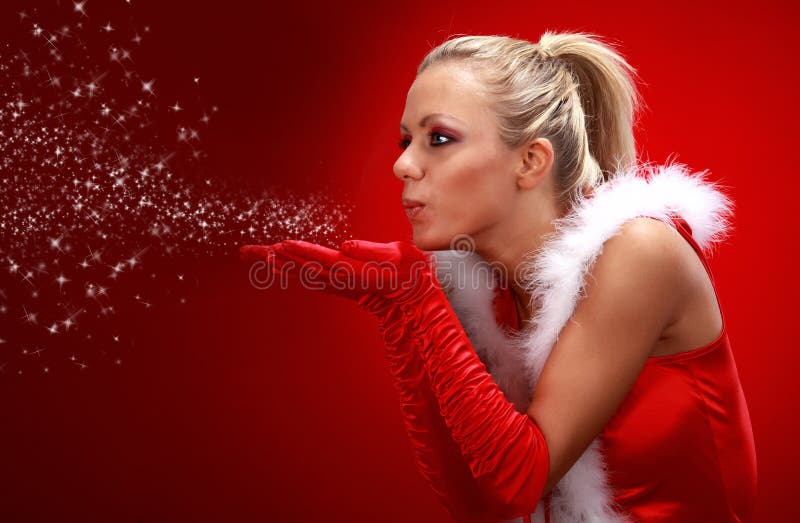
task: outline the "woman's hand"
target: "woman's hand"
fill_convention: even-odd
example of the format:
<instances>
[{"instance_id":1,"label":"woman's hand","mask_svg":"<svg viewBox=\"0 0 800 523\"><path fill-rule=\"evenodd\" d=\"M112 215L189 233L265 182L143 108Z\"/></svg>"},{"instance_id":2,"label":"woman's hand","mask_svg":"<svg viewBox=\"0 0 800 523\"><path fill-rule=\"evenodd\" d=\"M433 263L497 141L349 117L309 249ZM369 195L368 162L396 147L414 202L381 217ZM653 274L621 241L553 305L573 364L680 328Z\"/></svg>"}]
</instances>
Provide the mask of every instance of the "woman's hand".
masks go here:
<instances>
[{"instance_id":1,"label":"woman's hand","mask_svg":"<svg viewBox=\"0 0 800 523\"><path fill-rule=\"evenodd\" d=\"M424 363L416 349L420 341L418 315L409 312L408 307L415 308L410 301L413 296L436 296L435 291L440 288L431 271L425 270L431 259L411 244L403 242L381 243L362 241L345 241L339 251L304 242L290 241L266 246L245 246L240 249L243 260L266 260L275 272L290 275L293 281L316 285L323 284L323 289L341 296L357 300L361 308L378 318L380 331L386 344L386 355L393 383L399 396L401 412L417 468L454 519L460 523L492 523L498 520L487 503L482 492L440 412L440 404L431 387ZM353 275L358 274L359 288L341 288L336 269L345 265ZM395 282L408 281L409 289L391 289L392 277ZM376 267L384 266L386 281L378 282ZM302 277L300 266L306 264L310 273Z\"/></svg>"},{"instance_id":2,"label":"woman's hand","mask_svg":"<svg viewBox=\"0 0 800 523\"><path fill-rule=\"evenodd\" d=\"M433 270L433 257L417 248L413 243L406 241L395 241L388 243L380 243L361 240L350 240L343 242L338 250L299 240L287 240L269 245L246 245L240 248L240 257L247 261L258 260L266 262L273 273L285 275L294 283L310 289L321 290L353 300L365 300L368 295L375 295L397 303L407 302L416 298L422 293L440 289Z\"/></svg>"},{"instance_id":3,"label":"woman's hand","mask_svg":"<svg viewBox=\"0 0 800 523\"><path fill-rule=\"evenodd\" d=\"M381 315L381 330L387 345L397 347L404 352L406 362L414 353L421 361L428 384L435 397L425 403L438 409L455 445L456 452L463 456L466 465L456 481L443 481L441 461L423 453L417 458L422 470L439 470L433 476L449 488L441 490L442 498L460 500L455 506L459 512L464 501L470 498L479 506L462 512L478 519L495 516L509 518L532 513L540 500L548 474L549 458L543 435L531 417L517 412L494 381L475 351L434 275L429 257L407 242L376 243L363 241L345 241L339 251L304 242L288 241L266 247L243 247L242 257L255 255L275 265L274 270L293 275L293 280L312 285L322 284L322 289L373 306ZM450 489L462 493L450 498ZM415 382L419 382L423 376L415 376ZM427 436L419 441L431 441Z\"/></svg>"}]
</instances>

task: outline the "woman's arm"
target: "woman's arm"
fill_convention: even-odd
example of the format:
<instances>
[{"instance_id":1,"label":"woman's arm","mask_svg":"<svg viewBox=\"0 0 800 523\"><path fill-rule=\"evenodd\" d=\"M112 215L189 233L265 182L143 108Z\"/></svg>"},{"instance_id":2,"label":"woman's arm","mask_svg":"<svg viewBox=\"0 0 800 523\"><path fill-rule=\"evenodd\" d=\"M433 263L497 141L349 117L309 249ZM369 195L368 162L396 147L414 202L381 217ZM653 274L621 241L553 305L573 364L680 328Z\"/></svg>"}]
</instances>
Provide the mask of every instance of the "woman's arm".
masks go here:
<instances>
[{"instance_id":1,"label":"woman's arm","mask_svg":"<svg viewBox=\"0 0 800 523\"><path fill-rule=\"evenodd\" d=\"M367 295L359 300L359 305L379 320L380 330L386 344L386 355L393 384L398 394L401 412L408 437L411 443L416 466L453 518L460 523L485 523L498 521L488 510L469 468L452 437L440 412L438 400L431 390L422 360L414 349L413 334L397 316L402 311L392 302L388 302L375 295Z\"/></svg>"},{"instance_id":2,"label":"woman's arm","mask_svg":"<svg viewBox=\"0 0 800 523\"><path fill-rule=\"evenodd\" d=\"M577 306L571 321L563 328L541 375L527 416L516 412L493 381L474 351L442 293L421 288L404 306L415 318L414 324L418 337L417 349L424 362L433 390L440 403L443 416L484 494L500 517L515 517L533 512L541 497L557 483L599 433L620 405L638 376L653 345L675 311L681 283L675 236L666 224L643 217L626 223L618 235L607 241L588 278L584 298Z\"/></svg>"},{"instance_id":3,"label":"woman's arm","mask_svg":"<svg viewBox=\"0 0 800 523\"><path fill-rule=\"evenodd\" d=\"M288 240L270 245L245 245L240 248L241 259L258 262L251 267L251 278L265 270L304 288L323 290L357 302L359 306L378 319L380 330L386 344L386 354L394 385L399 394L404 423L412 444L416 465L450 513L458 522L481 523L496 521L496 517L485 502L470 469L452 438L441 414L438 401L431 389L424 365L414 347L417 340L416 333L411 330L407 312L402 310L398 301L406 292L406 283L424 282L417 272L411 273L409 264L428 266L428 257L408 242L377 243L364 241L344 243L341 251L306 242ZM407 277L398 291L390 282L400 283L393 275ZM433 275L427 271L427 282L432 283ZM386 272L375 269L381 266Z\"/></svg>"},{"instance_id":4,"label":"woman's arm","mask_svg":"<svg viewBox=\"0 0 800 523\"><path fill-rule=\"evenodd\" d=\"M680 261L682 239L666 223L650 218L636 218L623 225L620 233L606 241L585 282L584 292L570 320L561 331L541 373L527 414L540 426L550 449L551 459L546 491L559 481L602 430L617 410L637 379L656 341L677 312L687 286L688 276Z\"/></svg>"},{"instance_id":5,"label":"woman's arm","mask_svg":"<svg viewBox=\"0 0 800 523\"><path fill-rule=\"evenodd\" d=\"M492 379L475 352L430 268L411 275L412 287L386 290L376 272L363 270L368 263L385 263L404 276L423 259L423 253L407 242L378 243L359 241L344 242L341 252L305 242L287 241L270 246L243 246L242 258L267 259L273 271L299 277L290 267L312 261L315 268L302 280L323 284L321 288L347 298L360 300L371 293L394 304L391 308L400 311L387 322L409 332L448 430L467 464L488 510L503 519L533 513L541 497L564 475L612 416L636 379L654 343L675 310L687 281L685 266L677 261L679 237L665 223L643 217L624 224L621 233L608 241L590 273L583 298L578 304L571 321L563 328L542 373L527 415L518 413ZM359 288L331 285L332 268L343 261L360 275Z\"/></svg>"}]
</instances>

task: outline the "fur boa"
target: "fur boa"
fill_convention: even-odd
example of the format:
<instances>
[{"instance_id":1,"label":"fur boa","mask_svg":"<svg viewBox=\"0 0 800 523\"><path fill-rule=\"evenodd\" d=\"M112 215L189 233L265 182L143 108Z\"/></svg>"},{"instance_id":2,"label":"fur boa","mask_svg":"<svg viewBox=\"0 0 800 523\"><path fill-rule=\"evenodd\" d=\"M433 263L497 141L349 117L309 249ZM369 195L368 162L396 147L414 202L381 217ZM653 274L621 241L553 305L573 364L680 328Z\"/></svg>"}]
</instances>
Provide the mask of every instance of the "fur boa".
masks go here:
<instances>
[{"instance_id":1,"label":"fur boa","mask_svg":"<svg viewBox=\"0 0 800 523\"><path fill-rule=\"evenodd\" d=\"M603 248L604 242L618 233L624 222L639 216L648 216L669 221L672 214L685 219L691 228L694 239L705 253L711 254L712 247L726 237L729 231L732 203L714 184L704 178L705 172L691 173L685 165L673 163L659 166L639 165L621 172L595 190L594 196L580 198L569 214L555 221L555 230L545 237L542 248L536 253L529 253L522 265L522 280L539 309L519 332L506 331L496 323L492 306L497 283L487 263L476 253L456 250L434 251L437 277L475 350L506 397L520 413L526 413L535 385L561 330L571 316L583 292L585 276ZM601 523L624 523L630 520L614 503L598 436L590 445L562 479L553 488L550 505L552 523L594 522ZM541 501L532 517L533 522L544 522L544 507Z\"/></svg>"}]
</instances>

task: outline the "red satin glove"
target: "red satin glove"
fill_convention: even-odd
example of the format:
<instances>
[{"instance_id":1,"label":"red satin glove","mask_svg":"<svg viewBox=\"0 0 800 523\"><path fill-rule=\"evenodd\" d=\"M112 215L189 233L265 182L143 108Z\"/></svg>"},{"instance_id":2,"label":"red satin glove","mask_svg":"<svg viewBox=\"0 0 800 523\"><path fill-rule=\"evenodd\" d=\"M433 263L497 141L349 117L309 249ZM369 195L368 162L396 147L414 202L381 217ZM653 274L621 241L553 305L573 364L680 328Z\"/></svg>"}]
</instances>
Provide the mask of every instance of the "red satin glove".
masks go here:
<instances>
[{"instance_id":1,"label":"red satin glove","mask_svg":"<svg viewBox=\"0 0 800 523\"><path fill-rule=\"evenodd\" d=\"M276 274L285 273L294 282L314 288L320 288L337 295L356 300L360 307L378 319L379 328L387 348L386 355L394 387L398 393L404 425L410 440L416 466L455 521L474 523L495 523L499 519L489 512L470 470L441 415L438 402L431 389L422 360L414 349L414 334L409 330L395 299L400 296L385 284L385 289L394 299L389 299L379 294L365 291L366 285L357 287L350 277L351 288L345 288L338 283L348 281L346 271L342 271L337 279L335 267L344 268L347 264L353 269L350 274L363 274L364 264L359 260L346 257L341 252L311 244L289 241L267 246L244 246L239 251L244 260L270 260L271 268ZM391 278L394 267L391 262L398 253L395 246L388 246L384 260L389 262L387 280L397 283L398 277ZM304 264L307 269L301 279L300 272Z\"/></svg>"},{"instance_id":2,"label":"red satin glove","mask_svg":"<svg viewBox=\"0 0 800 523\"><path fill-rule=\"evenodd\" d=\"M430 257L408 242L394 242L387 244L350 240L342 245L342 251L352 258L359 290L331 287L333 293L362 301L363 296L371 294L394 303L402 311L398 318L386 320L392 324L402 324L413 333L417 352L421 358L444 420L470 469L479 489L491 510L499 517L511 518L532 513L540 499L548 473L549 459L544 438L537 426L528 416L518 413L496 385L475 352L434 275ZM331 266L341 259L342 253L303 242L282 242L266 249L274 254L273 260L302 262L319 261L324 268L316 273L318 281L331 283ZM394 270L388 274L396 277L400 285L386 287L384 278L358 271L366 265L389 261ZM254 252L252 247L244 250L243 255Z\"/></svg>"},{"instance_id":3,"label":"red satin glove","mask_svg":"<svg viewBox=\"0 0 800 523\"><path fill-rule=\"evenodd\" d=\"M489 509L458 446L454 441L440 411L438 400L432 392L423 361L415 350L415 335L400 317L404 312L395 304L377 295L368 295L358 303L378 319L380 330L387 348L386 355L393 383L398 394L405 427L411 444L416 466L455 521L475 523L495 523L499 520Z\"/></svg>"}]
</instances>

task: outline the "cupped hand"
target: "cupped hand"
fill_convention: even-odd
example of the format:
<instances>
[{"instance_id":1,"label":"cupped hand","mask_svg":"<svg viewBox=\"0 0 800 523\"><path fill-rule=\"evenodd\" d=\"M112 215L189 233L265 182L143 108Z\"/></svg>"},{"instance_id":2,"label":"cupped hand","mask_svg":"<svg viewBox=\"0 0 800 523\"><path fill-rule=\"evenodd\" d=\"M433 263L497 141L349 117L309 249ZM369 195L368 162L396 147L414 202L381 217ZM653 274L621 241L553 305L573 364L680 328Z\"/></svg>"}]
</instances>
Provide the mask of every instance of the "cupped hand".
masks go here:
<instances>
[{"instance_id":1,"label":"cupped hand","mask_svg":"<svg viewBox=\"0 0 800 523\"><path fill-rule=\"evenodd\" d=\"M435 283L432 255L417 248L413 243L406 241L395 241L387 243L372 242L363 240L350 240L343 242L338 250L299 240L287 240L269 245L245 245L240 248L240 257L246 261L263 261L274 274L284 274L291 283L315 290L321 290L350 299L356 300L368 294L379 295L389 299L402 301Z\"/></svg>"}]
</instances>

